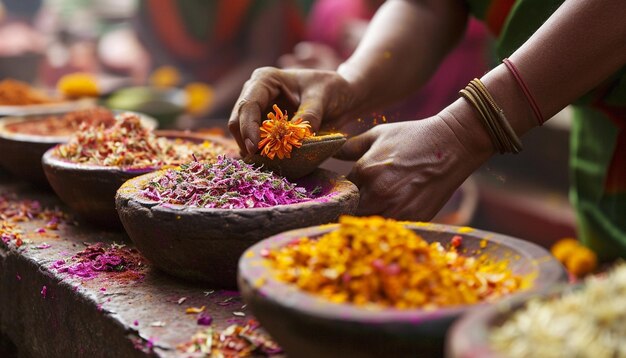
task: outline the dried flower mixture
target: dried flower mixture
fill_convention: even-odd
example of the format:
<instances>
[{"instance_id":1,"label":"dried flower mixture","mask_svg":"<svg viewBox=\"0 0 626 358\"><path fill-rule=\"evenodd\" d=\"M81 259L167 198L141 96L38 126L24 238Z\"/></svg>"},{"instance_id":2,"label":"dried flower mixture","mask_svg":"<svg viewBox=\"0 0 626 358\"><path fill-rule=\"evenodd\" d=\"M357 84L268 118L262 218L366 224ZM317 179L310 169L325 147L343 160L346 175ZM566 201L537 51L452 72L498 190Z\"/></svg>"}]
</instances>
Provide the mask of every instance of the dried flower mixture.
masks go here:
<instances>
[{"instance_id":1,"label":"dried flower mixture","mask_svg":"<svg viewBox=\"0 0 626 358\"><path fill-rule=\"evenodd\" d=\"M256 321L250 320L244 325L232 325L220 332L211 327L197 333L193 336L189 342L183 343L177 346L178 351L187 354L201 354L204 356L212 358L229 358L259 356L270 356L282 353L282 350L273 340L256 330L260 327Z\"/></svg>"},{"instance_id":2,"label":"dried flower mixture","mask_svg":"<svg viewBox=\"0 0 626 358\"><path fill-rule=\"evenodd\" d=\"M604 277L588 277L581 288L551 299L534 299L505 322L491 332L490 339L493 348L510 358L525 357L601 357L626 357L626 283L626 264L622 263Z\"/></svg>"},{"instance_id":3,"label":"dried flower mixture","mask_svg":"<svg viewBox=\"0 0 626 358\"><path fill-rule=\"evenodd\" d=\"M140 271L145 268L145 260L137 250L132 248L128 248L122 245L106 245L102 242L91 245L67 260L61 259L56 262L51 266L59 272L87 279L95 277L104 272L121 272L132 271L137 273L137 278L141 277Z\"/></svg>"},{"instance_id":4,"label":"dried flower mixture","mask_svg":"<svg viewBox=\"0 0 626 358\"><path fill-rule=\"evenodd\" d=\"M168 165L179 165L192 159L194 155L201 160L214 161L218 155L224 153L224 147L208 142L198 144L181 140L173 140L157 136L148 129L142 126L140 119L136 114L126 113L117 116L114 125L108 129L103 126L83 128L73 136L67 144L56 147L55 154L59 157L73 162L107 166L113 166L127 168L156 168Z\"/></svg>"},{"instance_id":5,"label":"dried flower mixture","mask_svg":"<svg viewBox=\"0 0 626 358\"><path fill-rule=\"evenodd\" d=\"M304 188L291 183L275 174L263 171L239 160L220 156L215 164L203 163L196 161L187 164L176 170L168 170L162 175L149 182L143 191L143 196L160 203L173 204L204 208L221 208L230 209L266 207L304 202L312 199L314 192L309 192Z\"/></svg>"},{"instance_id":6,"label":"dried flower mixture","mask_svg":"<svg viewBox=\"0 0 626 358\"><path fill-rule=\"evenodd\" d=\"M373 304L401 309L427 309L489 301L519 290L522 286L522 278L512 274L505 262L490 262L485 255L476 258L462 255L457 248L460 244L458 238L447 248L436 242L430 244L415 233L398 222L377 217L361 218L344 216L340 220L340 225L338 229L317 239L304 237L276 250L269 250L263 253L279 280L296 285L305 291L322 296L335 303L351 303L359 305Z\"/></svg>"},{"instance_id":7,"label":"dried flower mixture","mask_svg":"<svg viewBox=\"0 0 626 358\"><path fill-rule=\"evenodd\" d=\"M15 194L4 193L0 193L0 239L5 245L12 241L18 248L24 243L24 231L19 225L20 222L25 222L33 220L41 220L47 222L45 228L49 230L57 230L59 223L67 220L67 215L58 210L53 210L42 207L39 201L25 199L19 200Z\"/></svg>"}]
</instances>

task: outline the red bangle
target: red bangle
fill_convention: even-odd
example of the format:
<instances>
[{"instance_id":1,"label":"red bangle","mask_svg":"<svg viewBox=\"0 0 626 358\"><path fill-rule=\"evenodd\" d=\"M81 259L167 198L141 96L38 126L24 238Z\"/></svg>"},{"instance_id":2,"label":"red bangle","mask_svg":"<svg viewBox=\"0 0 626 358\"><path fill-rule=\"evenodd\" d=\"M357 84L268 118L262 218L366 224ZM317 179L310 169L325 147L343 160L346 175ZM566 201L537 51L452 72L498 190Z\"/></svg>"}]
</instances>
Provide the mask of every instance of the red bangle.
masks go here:
<instances>
[{"instance_id":1,"label":"red bangle","mask_svg":"<svg viewBox=\"0 0 626 358\"><path fill-rule=\"evenodd\" d=\"M545 120L536 102L515 66L508 58L504 58L502 61L509 70L513 75L517 83L523 92L534 113L537 118L539 125L542 125L545 121Z\"/></svg>"}]
</instances>

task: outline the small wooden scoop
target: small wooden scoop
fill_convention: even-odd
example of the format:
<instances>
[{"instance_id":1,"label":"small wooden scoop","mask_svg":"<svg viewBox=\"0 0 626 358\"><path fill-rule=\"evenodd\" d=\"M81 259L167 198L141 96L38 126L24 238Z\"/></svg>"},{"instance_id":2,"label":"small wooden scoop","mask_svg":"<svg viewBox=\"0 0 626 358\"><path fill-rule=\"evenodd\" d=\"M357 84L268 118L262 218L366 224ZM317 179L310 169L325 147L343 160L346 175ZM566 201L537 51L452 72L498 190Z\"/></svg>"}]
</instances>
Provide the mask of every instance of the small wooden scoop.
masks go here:
<instances>
[{"instance_id":1,"label":"small wooden scoop","mask_svg":"<svg viewBox=\"0 0 626 358\"><path fill-rule=\"evenodd\" d=\"M314 171L323 162L337 152L347 139L343 134L337 133L334 134L322 135L306 138L300 148L293 148L290 158L279 159L277 156L273 159L263 156L258 153L246 156L243 160L270 170L291 180L300 178Z\"/></svg>"}]
</instances>

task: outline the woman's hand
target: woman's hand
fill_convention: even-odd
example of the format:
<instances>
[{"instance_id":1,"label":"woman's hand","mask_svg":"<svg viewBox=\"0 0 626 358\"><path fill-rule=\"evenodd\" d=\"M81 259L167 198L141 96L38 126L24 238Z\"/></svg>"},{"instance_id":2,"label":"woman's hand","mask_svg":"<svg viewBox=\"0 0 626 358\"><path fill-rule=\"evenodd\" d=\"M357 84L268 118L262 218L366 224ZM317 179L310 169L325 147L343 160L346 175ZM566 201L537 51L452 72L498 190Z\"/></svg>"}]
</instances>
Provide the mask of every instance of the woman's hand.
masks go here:
<instances>
[{"instance_id":1,"label":"woman's hand","mask_svg":"<svg viewBox=\"0 0 626 358\"><path fill-rule=\"evenodd\" d=\"M276 103L282 108L287 108L291 118L297 117L309 121L314 131L319 130L323 123L325 128L340 128L354 109L356 94L349 82L335 71L307 70L303 69L291 70L281 70L270 67L265 67L256 70L246 83L231 115L228 125L240 148L243 155L256 153L260 137L260 126L266 114L271 111L271 106Z\"/></svg>"},{"instance_id":2,"label":"woman's hand","mask_svg":"<svg viewBox=\"0 0 626 358\"><path fill-rule=\"evenodd\" d=\"M466 123L460 123L452 113L445 111L438 115L424 120L379 125L368 131L351 139L345 144L336 157L345 160L358 160L348 178L359 187L361 196L358 211L359 215L379 215L405 220L430 220L443 206L457 187L493 153L491 143L479 124L476 131L466 126L475 118L462 118Z\"/></svg>"}]
</instances>

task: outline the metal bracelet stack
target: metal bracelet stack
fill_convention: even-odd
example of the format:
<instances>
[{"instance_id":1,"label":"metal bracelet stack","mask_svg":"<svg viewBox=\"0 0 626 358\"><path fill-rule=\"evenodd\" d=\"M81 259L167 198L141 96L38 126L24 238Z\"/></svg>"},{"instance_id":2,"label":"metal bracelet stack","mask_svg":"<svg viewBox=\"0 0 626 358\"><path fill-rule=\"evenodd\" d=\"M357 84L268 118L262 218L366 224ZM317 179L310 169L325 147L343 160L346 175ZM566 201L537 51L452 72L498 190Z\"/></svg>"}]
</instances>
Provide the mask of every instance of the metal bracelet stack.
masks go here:
<instances>
[{"instance_id":1,"label":"metal bracelet stack","mask_svg":"<svg viewBox=\"0 0 626 358\"><path fill-rule=\"evenodd\" d=\"M504 114L503 110L497 105L485 86L480 80L475 78L463 89L458 93L464 98L469 101L478 112L480 116L481 121L485 127L495 147L500 154L507 153L507 152L517 154L522 150L522 143L517 135L510 125Z\"/></svg>"}]
</instances>

